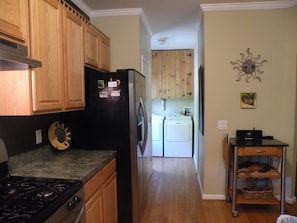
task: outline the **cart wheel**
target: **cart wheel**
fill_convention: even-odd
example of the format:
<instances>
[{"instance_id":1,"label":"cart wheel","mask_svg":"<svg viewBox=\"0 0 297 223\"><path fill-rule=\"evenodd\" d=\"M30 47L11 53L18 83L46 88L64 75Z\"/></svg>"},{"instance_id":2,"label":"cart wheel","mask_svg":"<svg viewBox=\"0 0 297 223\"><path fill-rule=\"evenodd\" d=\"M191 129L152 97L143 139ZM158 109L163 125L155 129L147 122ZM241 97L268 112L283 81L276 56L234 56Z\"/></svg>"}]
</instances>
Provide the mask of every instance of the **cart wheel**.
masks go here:
<instances>
[{"instance_id":1,"label":"cart wheel","mask_svg":"<svg viewBox=\"0 0 297 223\"><path fill-rule=\"evenodd\" d=\"M232 211L232 213L233 217L237 217L239 213L237 212L239 211Z\"/></svg>"},{"instance_id":2,"label":"cart wheel","mask_svg":"<svg viewBox=\"0 0 297 223\"><path fill-rule=\"evenodd\" d=\"M228 194L228 196L226 196L226 202L231 202L231 198Z\"/></svg>"}]
</instances>

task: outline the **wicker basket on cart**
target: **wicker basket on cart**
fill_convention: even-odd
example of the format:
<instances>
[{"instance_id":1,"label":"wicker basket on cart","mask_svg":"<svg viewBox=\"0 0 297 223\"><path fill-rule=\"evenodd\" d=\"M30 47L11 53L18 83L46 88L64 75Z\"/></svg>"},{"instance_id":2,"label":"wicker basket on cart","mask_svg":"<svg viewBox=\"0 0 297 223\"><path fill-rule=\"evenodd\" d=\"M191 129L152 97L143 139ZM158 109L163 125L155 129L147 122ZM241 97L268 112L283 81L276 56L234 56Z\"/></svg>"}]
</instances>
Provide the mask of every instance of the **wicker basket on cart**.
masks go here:
<instances>
[{"instance_id":1,"label":"wicker basket on cart","mask_svg":"<svg viewBox=\"0 0 297 223\"><path fill-rule=\"evenodd\" d=\"M270 179L252 178L248 178L244 180L241 191L244 198L251 199L269 199L273 197L272 184Z\"/></svg>"}]
</instances>

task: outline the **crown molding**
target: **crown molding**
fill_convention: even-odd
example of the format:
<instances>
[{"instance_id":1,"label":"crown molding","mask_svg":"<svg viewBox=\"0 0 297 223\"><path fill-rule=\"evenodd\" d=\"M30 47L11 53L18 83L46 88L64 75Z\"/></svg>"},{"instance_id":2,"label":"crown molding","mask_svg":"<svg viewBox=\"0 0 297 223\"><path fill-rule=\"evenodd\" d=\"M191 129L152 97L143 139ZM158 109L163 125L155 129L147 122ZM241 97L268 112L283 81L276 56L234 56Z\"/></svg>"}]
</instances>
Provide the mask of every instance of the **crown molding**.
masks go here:
<instances>
[{"instance_id":1,"label":"crown molding","mask_svg":"<svg viewBox=\"0 0 297 223\"><path fill-rule=\"evenodd\" d=\"M83 1L79 0L73 0L71 1L75 4L90 17L98 17L117 16L121 16L138 15L140 16L149 34L152 35L152 31L150 27L149 23L145 14L142 8L127 8L119 9L99 10L91 10Z\"/></svg>"},{"instance_id":2,"label":"crown molding","mask_svg":"<svg viewBox=\"0 0 297 223\"><path fill-rule=\"evenodd\" d=\"M71 0L72 2L89 16L92 17L96 17L115 16L134 15L141 15L142 11L143 11L142 8L129 8L115 9L97 10L93 10L88 7L82 0Z\"/></svg>"},{"instance_id":3,"label":"crown molding","mask_svg":"<svg viewBox=\"0 0 297 223\"><path fill-rule=\"evenodd\" d=\"M239 10L253 10L270 9L274 9L287 8L292 7L297 5L297 0L285 0L281 1L276 1L256 2L248 2L232 3L228 3L208 4L201 4L200 6L203 12L204 11L220 11Z\"/></svg>"},{"instance_id":4,"label":"crown molding","mask_svg":"<svg viewBox=\"0 0 297 223\"><path fill-rule=\"evenodd\" d=\"M145 14L143 10L142 11L140 15L141 18L144 24L144 25L146 28L150 36L154 35L153 34L152 30L151 29L150 25Z\"/></svg>"},{"instance_id":5,"label":"crown molding","mask_svg":"<svg viewBox=\"0 0 297 223\"><path fill-rule=\"evenodd\" d=\"M142 12L142 8L123 8L121 9L116 9L98 10L94 10L90 11L90 17L99 17L114 16L118 16L135 15L141 15Z\"/></svg>"}]
</instances>

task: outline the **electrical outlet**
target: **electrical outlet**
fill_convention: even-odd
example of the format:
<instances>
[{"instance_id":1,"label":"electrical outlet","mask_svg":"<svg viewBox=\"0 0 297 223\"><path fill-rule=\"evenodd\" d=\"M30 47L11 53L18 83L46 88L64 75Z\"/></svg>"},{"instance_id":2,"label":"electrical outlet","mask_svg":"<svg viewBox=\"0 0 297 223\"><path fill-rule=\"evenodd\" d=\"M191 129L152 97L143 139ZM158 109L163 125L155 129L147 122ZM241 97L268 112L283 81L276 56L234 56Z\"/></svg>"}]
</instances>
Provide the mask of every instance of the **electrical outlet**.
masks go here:
<instances>
[{"instance_id":1,"label":"electrical outlet","mask_svg":"<svg viewBox=\"0 0 297 223\"><path fill-rule=\"evenodd\" d=\"M35 133L36 140L36 144L38 144L42 143L42 130L40 129L38 130L36 130Z\"/></svg>"}]
</instances>

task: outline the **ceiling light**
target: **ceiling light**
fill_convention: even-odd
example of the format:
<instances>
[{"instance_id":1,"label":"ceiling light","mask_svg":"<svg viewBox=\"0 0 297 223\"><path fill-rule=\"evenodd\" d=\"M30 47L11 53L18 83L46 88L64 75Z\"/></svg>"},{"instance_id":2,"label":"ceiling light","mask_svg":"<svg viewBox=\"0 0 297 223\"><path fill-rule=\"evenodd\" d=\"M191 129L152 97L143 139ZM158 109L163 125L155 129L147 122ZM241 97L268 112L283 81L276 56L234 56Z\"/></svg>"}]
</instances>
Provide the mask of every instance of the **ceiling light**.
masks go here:
<instances>
[{"instance_id":1,"label":"ceiling light","mask_svg":"<svg viewBox=\"0 0 297 223\"><path fill-rule=\"evenodd\" d=\"M158 38L158 43L159 45L163 45L167 42L168 38L166 37L160 37L162 38Z\"/></svg>"}]
</instances>

